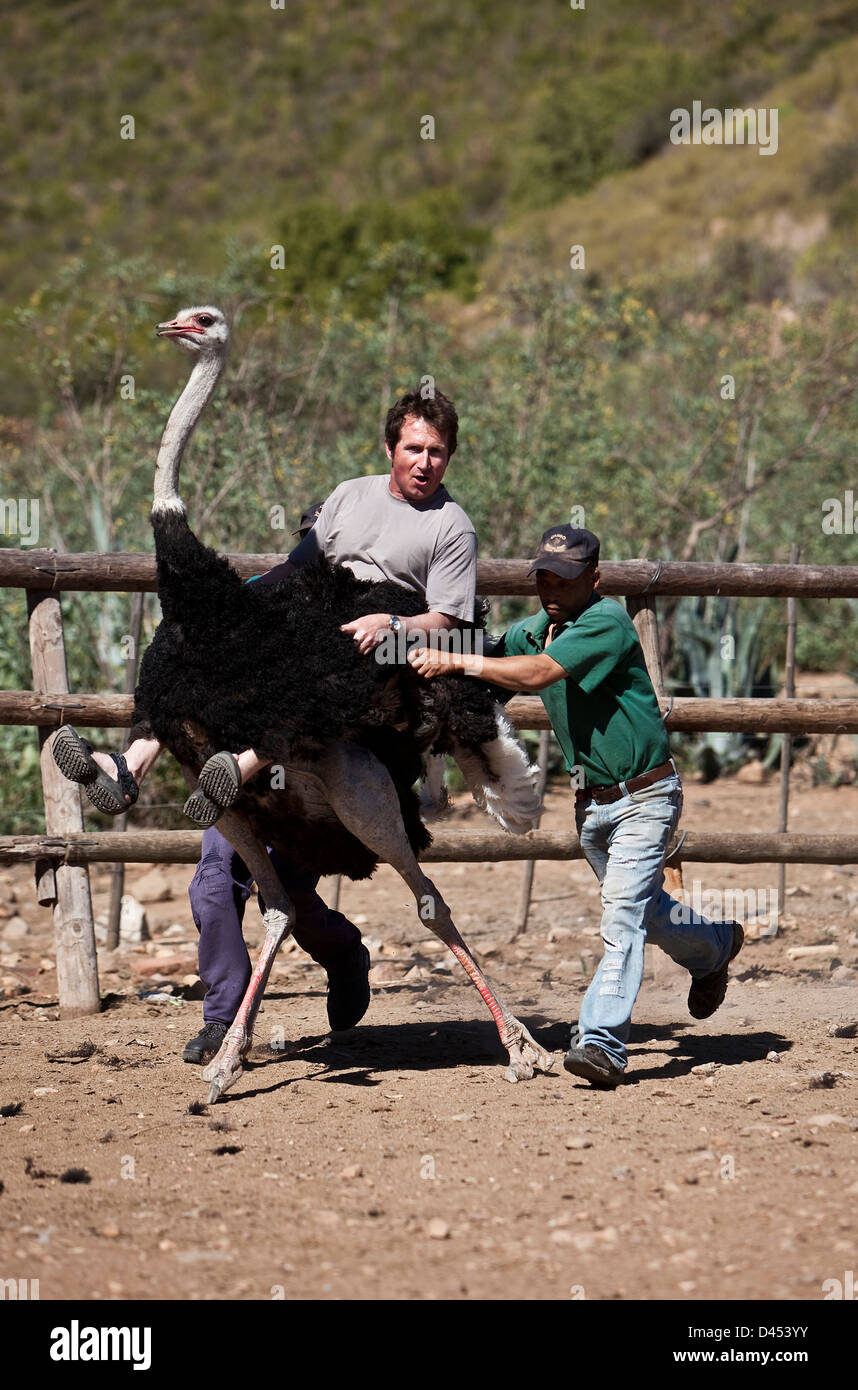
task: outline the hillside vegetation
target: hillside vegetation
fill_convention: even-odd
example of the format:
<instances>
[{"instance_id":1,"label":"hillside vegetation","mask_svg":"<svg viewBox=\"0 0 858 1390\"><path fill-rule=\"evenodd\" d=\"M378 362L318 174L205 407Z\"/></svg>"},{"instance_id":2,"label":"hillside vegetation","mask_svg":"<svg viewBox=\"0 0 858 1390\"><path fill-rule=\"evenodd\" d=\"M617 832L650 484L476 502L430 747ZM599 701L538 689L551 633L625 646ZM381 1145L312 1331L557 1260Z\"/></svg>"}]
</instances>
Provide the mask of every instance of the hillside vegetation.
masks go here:
<instances>
[{"instance_id":1,"label":"hillside vegetation","mask_svg":"<svg viewBox=\"0 0 858 1390\"><path fill-rule=\"evenodd\" d=\"M449 473L450 488L475 520L483 554L524 555L547 523L572 514L603 534L605 557L786 560L797 539L803 560L838 564L858 561L853 530L822 530L824 502L857 489L858 331L856 252L858 3L616 3L574 12L566 3L354 3L290 0L281 12L258 0L144 7L59 0L6 13L0 298L8 348L0 368L3 497L39 497L42 544L71 549L151 549L148 515L156 441L188 364L152 327L190 302L219 302L233 321L232 360L185 461L182 487L197 534L224 549L287 551L300 510L344 478L383 467L379 433L388 404L429 373L461 408L460 448ZM779 681L784 639L781 603L716 600L660 605L671 688L699 693L770 693ZM129 609L125 596L92 595L64 600L72 689L118 688ZM779 152L765 158L752 147L674 147L668 140L670 110L704 104L778 107ZM799 660L809 666L855 669L855 606L806 604L799 614ZM22 593L0 593L0 681L28 688ZM32 731L1 730L0 745L12 760L34 758ZM23 796L14 828L31 825L36 805ZM570 268L570 245L585 247L586 266ZM496 625L523 610L507 603L494 609ZM135 140L120 140L120 121L134 116ZM435 140L420 140L423 117L435 118Z\"/></svg>"}]
</instances>

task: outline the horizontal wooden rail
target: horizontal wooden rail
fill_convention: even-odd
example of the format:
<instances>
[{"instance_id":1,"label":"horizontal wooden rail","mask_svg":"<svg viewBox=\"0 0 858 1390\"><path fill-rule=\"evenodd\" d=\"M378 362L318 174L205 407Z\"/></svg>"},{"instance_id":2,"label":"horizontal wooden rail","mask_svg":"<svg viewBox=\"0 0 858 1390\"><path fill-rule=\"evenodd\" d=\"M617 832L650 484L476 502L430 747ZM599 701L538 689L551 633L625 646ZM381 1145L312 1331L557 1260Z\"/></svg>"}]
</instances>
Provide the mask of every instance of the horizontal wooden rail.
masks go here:
<instances>
[{"instance_id":1,"label":"horizontal wooden rail","mask_svg":"<svg viewBox=\"0 0 858 1390\"><path fill-rule=\"evenodd\" d=\"M858 733L858 700L845 698L824 700L740 699L680 698L660 702L670 732L713 731L820 733ZM55 729L68 722L88 728L128 727L132 718L133 696L111 694L69 694L45 695L30 691L2 691L0 695L0 725L33 725ZM547 715L539 697L522 697L513 698L505 709L515 727L523 729L549 728Z\"/></svg>"},{"instance_id":2,"label":"horizontal wooden rail","mask_svg":"<svg viewBox=\"0 0 858 1390\"><path fill-rule=\"evenodd\" d=\"M858 733L858 699L725 699L678 697L672 701L668 698L659 701L668 732L724 732L767 733L788 732L801 734L822 733ZM505 708L515 728L540 729L551 727L542 701L536 697L515 697Z\"/></svg>"},{"instance_id":3,"label":"horizontal wooden rail","mask_svg":"<svg viewBox=\"0 0 858 1390\"><path fill-rule=\"evenodd\" d=\"M200 855L202 838L200 832L162 830L80 833L63 836L0 836L0 864L49 859L72 864L107 862L145 863L195 863ZM713 833L688 831L679 844L679 852L672 855L673 863L808 863L835 864L858 863L858 834L815 835L766 832ZM572 832L533 831L522 837L489 830L435 829L432 846L419 857L425 862L494 862L536 859L569 860L582 858L579 840Z\"/></svg>"},{"instance_id":4,"label":"horizontal wooden rail","mask_svg":"<svg viewBox=\"0 0 858 1390\"><path fill-rule=\"evenodd\" d=\"M741 596L858 597L858 566L833 566L680 562L637 559L600 564L602 593L616 595L708 595ZM0 586L32 589L124 592L157 590L155 558L152 552L60 553L46 549L0 548ZM534 595L535 581L527 575L531 559L485 559L478 561L477 592L490 595ZM243 579L264 572L286 559L283 553L265 554L229 554L225 556Z\"/></svg>"}]
</instances>

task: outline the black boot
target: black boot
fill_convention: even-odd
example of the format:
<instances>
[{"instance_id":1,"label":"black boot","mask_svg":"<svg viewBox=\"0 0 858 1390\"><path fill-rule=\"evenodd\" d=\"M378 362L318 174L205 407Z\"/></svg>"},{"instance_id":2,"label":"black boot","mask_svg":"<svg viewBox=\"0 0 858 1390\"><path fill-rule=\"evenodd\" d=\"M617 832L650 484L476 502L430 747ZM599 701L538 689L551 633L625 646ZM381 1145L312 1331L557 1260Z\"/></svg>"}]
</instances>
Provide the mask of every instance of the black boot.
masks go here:
<instances>
[{"instance_id":1,"label":"black boot","mask_svg":"<svg viewBox=\"0 0 858 1390\"><path fill-rule=\"evenodd\" d=\"M342 1031L355 1026L365 1014L369 1006L371 994L368 977L371 961L367 948L361 943L353 950L349 952L343 960L329 966L327 1006L328 1020L332 1031Z\"/></svg>"},{"instance_id":2,"label":"black boot","mask_svg":"<svg viewBox=\"0 0 858 1390\"><path fill-rule=\"evenodd\" d=\"M221 1022L211 1022L205 1024L200 1032L185 1045L182 1056L183 1061L194 1064L199 1064L218 1053L229 1026Z\"/></svg>"}]
</instances>

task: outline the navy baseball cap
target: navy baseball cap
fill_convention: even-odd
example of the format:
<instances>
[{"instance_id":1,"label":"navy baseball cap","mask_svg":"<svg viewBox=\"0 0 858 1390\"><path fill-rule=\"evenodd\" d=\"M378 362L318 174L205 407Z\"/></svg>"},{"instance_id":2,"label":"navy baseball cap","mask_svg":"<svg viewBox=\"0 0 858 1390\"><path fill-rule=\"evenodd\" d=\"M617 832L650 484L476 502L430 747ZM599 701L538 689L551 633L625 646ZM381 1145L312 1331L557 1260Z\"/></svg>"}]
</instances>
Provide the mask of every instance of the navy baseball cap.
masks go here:
<instances>
[{"instance_id":1,"label":"navy baseball cap","mask_svg":"<svg viewBox=\"0 0 858 1390\"><path fill-rule=\"evenodd\" d=\"M543 534L528 575L540 569L548 570L561 577L570 579L578 577L587 567L598 563L600 548L599 538L588 530L570 525L557 525L549 528Z\"/></svg>"},{"instance_id":2,"label":"navy baseball cap","mask_svg":"<svg viewBox=\"0 0 858 1390\"><path fill-rule=\"evenodd\" d=\"M323 506L323 502L317 502L307 507L303 512L301 516L298 529L292 535L302 535L311 529L315 523Z\"/></svg>"}]
</instances>

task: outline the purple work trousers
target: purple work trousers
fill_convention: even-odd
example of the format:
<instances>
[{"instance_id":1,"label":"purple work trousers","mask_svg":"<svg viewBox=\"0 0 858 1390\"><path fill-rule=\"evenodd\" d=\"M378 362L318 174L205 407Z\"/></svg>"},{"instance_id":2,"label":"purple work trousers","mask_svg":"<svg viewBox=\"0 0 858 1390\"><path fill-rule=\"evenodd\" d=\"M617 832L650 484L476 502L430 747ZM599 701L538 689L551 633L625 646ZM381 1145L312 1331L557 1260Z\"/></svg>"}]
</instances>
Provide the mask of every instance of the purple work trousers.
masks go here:
<instances>
[{"instance_id":1,"label":"purple work trousers","mask_svg":"<svg viewBox=\"0 0 858 1390\"><path fill-rule=\"evenodd\" d=\"M208 987L203 1009L204 1021L231 1024L251 979L251 961L241 932L245 906L251 892L252 877L245 863L214 825L203 832L202 857L189 888L192 915L199 934L199 974ZM318 877L272 849L269 856L296 910L297 918L293 933L298 945L326 970L339 959L355 950L361 941L360 931L341 913L330 910L315 891ZM266 910L260 893L260 910Z\"/></svg>"}]
</instances>

